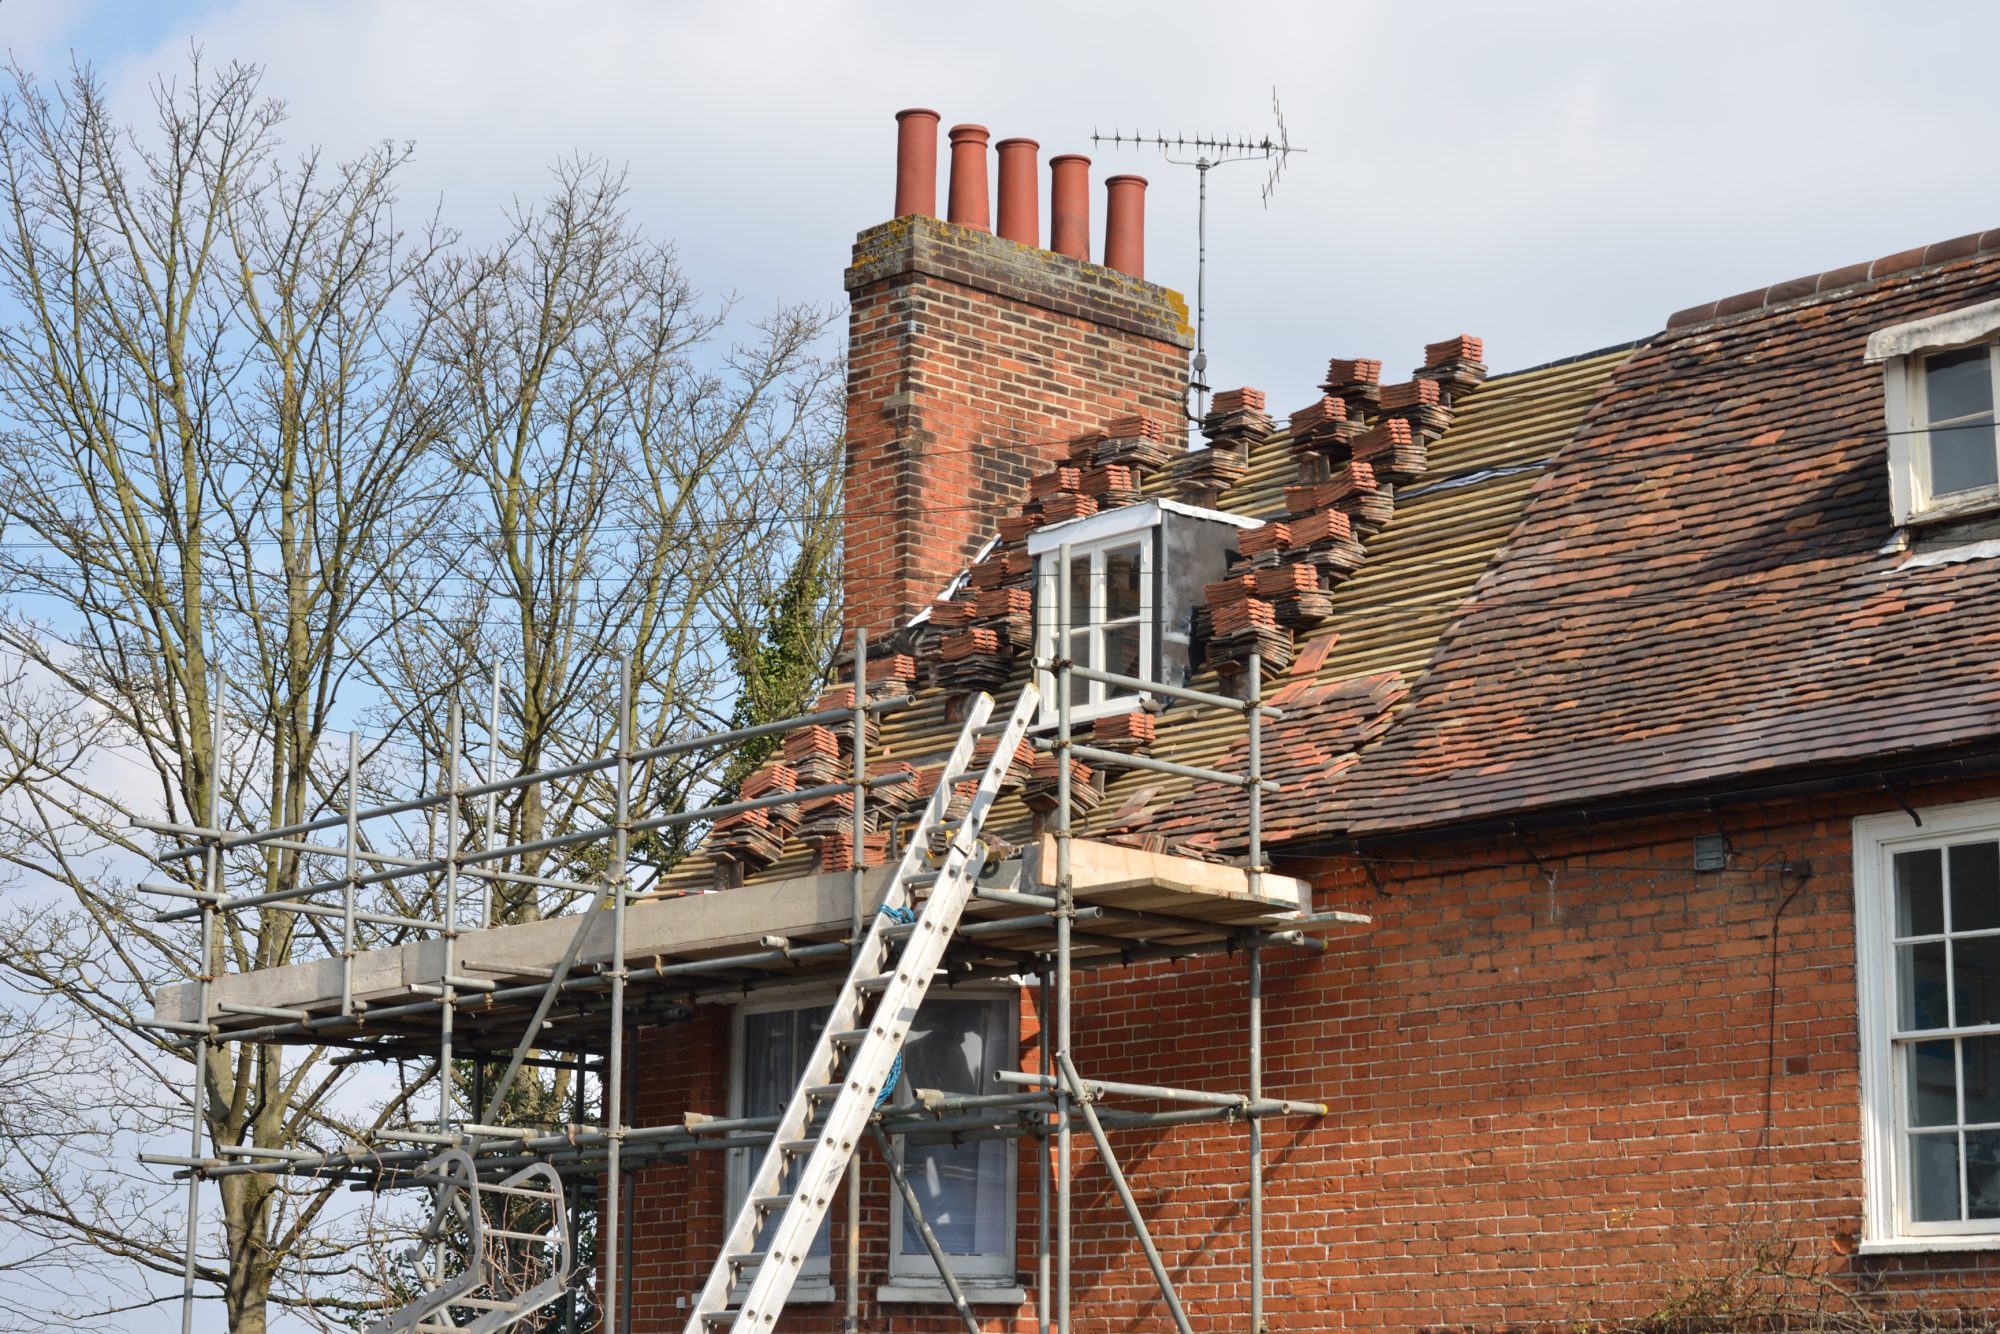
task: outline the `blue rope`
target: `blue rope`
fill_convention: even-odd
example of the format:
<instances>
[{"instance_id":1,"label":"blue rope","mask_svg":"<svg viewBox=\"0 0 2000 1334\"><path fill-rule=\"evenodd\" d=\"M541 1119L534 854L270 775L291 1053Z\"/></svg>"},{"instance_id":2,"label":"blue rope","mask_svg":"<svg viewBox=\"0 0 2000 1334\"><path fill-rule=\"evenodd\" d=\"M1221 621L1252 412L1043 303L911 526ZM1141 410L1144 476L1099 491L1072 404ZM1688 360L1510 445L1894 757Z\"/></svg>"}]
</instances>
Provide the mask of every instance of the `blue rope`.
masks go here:
<instances>
[{"instance_id":1,"label":"blue rope","mask_svg":"<svg viewBox=\"0 0 2000 1334\"><path fill-rule=\"evenodd\" d=\"M887 1104L901 1079L903 1068L903 1055L899 1049L874 1105L878 1109ZM885 903L878 908L878 912L898 924L913 924L916 919L915 914L906 907L893 906Z\"/></svg>"}]
</instances>

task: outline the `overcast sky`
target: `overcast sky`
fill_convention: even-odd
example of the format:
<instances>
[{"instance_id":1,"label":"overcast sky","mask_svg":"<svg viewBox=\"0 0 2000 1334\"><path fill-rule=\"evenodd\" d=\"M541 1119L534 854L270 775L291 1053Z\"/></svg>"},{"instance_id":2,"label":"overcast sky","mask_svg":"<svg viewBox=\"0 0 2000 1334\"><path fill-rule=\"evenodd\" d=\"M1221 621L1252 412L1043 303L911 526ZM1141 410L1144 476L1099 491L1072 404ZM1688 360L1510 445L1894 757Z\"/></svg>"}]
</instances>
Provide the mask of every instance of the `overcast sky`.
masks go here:
<instances>
[{"instance_id":1,"label":"overcast sky","mask_svg":"<svg viewBox=\"0 0 2000 1334\"><path fill-rule=\"evenodd\" d=\"M1212 178L1209 335L1216 387L1251 382L1285 411L1309 399L1330 355L1380 355L1392 373L1417 363L1423 342L1463 331L1483 335L1495 369L1516 368L1640 337L1681 306L2000 223L1988 67L2000 33L2000 4L1715 4L1228 3L1032 4L518 2L0 0L0 39L24 65L56 72L73 56L91 62L140 115L146 81L181 68L191 39L212 58L265 65L268 91L290 103L290 139L346 152L373 138L414 139L419 152L406 191L474 235L489 232L508 197L540 190L552 159L579 149L630 167L635 209L709 292L735 291L750 311L806 298L835 303L853 234L891 212L895 110L917 104L1061 151L1093 153L1095 181L1122 169L1152 178L1148 276L1192 292L1195 174L1150 155L1090 148L1094 127L1266 133L1275 84L1298 155L1268 210L1260 205L1261 166L1229 166Z\"/></svg>"},{"instance_id":2,"label":"overcast sky","mask_svg":"<svg viewBox=\"0 0 2000 1334\"><path fill-rule=\"evenodd\" d=\"M1193 291L1195 174L1151 155L1091 148L1092 130L1270 133L1275 85L1298 155L1267 210L1259 165L1227 166L1212 179L1209 337L1216 386L1257 384L1281 413L1308 401L1330 355L1381 356L1393 374L1416 364L1423 342L1466 331L1483 336L1495 369L1518 368L1647 335L1678 307L1998 224L1990 61L2000 42L2000 4L1636 4L1308 3L982 4L437 0L0 0L0 44L25 68L58 76L72 60L93 64L134 119L144 119L149 82L185 71L188 48L266 67L266 92L289 103L291 143L345 154L382 137L416 142L405 196L476 237L491 235L510 196L541 192L552 160L579 151L629 167L634 211L656 235L676 240L690 275L710 293L736 292L748 313L803 299L836 304L853 233L887 218L892 203L894 111L912 104L1042 142L1043 153L1091 152L1095 178L1135 170L1152 178L1148 276ZM130 1317L133 1330L172 1326L166 1310Z\"/></svg>"}]
</instances>

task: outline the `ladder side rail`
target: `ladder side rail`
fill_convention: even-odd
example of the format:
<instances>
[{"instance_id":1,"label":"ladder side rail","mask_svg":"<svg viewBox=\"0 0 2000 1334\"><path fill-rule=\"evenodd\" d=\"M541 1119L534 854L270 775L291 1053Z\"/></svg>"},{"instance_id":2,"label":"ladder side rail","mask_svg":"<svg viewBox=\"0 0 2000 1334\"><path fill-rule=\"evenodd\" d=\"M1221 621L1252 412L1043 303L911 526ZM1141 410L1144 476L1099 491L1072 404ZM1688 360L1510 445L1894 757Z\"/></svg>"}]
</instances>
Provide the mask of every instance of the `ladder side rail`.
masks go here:
<instances>
[{"instance_id":1,"label":"ladder side rail","mask_svg":"<svg viewBox=\"0 0 2000 1334\"><path fill-rule=\"evenodd\" d=\"M780 1146L786 1139L803 1139L814 1117L806 1092L812 1086L829 1083L835 1050L829 1034L855 1024L860 997L858 981L880 969L886 942L881 938L887 915L877 912L827 1022L757 1169L749 1176L742 1203L726 1235L720 1253L690 1313L689 1334L701 1334L704 1315L727 1308L734 1283L731 1256L752 1252L762 1223L754 1202L760 1197L775 1195L789 1163ZM982 692L974 698L961 734L885 891L884 906L902 907L907 896L903 883L921 867L931 831L941 823L952 794L951 778L969 764L979 730L985 725L995 703L990 695Z\"/></svg>"},{"instance_id":2,"label":"ladder side rail","mask_svg":"<svg viewBox=\"0 0 2000 1334\"><path fill-rule=\"evenodd\" d=\"M918 1012L971 891L978 868L971 864L976 840L1006 772L1039 704L1039 695L1031 683L1024 690L946 854L944 866L876 1008L868 1037L849 1060L852 1067L828 1112L826 1123L801 1172L798 1193L781 1215L769 1243L769 1262L760 1265L735 1326L738 1332L768 1329L782 1310L801 1261L874 1109L878 1094ZM831 1024L820 1042L831 1053ZM977 724L969 720L964 740L970 741ZM888 921L878 914L875 935ZM940 795L948 797L947 784L940 784Z\"/></svg>"}]
</instances>

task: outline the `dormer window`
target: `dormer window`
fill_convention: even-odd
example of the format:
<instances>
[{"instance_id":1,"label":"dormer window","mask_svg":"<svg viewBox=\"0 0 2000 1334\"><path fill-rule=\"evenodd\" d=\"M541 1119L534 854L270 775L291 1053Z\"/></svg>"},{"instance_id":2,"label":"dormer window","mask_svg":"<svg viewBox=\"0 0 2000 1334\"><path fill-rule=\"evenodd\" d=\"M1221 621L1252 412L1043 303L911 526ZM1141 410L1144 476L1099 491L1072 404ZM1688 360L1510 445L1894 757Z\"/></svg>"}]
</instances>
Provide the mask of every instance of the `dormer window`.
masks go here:
<instances>
[{"instance_id":1,"label":"dormer window","mask_svg":"<svg viewBox=\"0 0 2000 1334\"><path fill-rule=\"evenodd\" d=\"M1892 509L1897 524L1917 524L1952 519L2000 509L2000 435L1995 428L1995 407L2000 401L2000 302L1989 303L1877 331L1869 340L1868 357L1883 362Z\"/></svg>"},{"instance_id":2,"label":"dormer window","mask_svg":"<svg viewBox=\"0 0 2000 1334\"><path fill-rule=\"evenodd\" d=\"M1924 356L1919 387L1921 402L1916 415L1925 436L1923 454L1924 491L1932 502L1946 502L1959 497L1993 492L2000 483L2000 454L1996 454L1994 421L1996 346L1989 345Z\"/></svg>"},{"instance_id":3,"label":"dormer window","mask_svg":"<svg viewBox=\"0 0 2000 1334\"><path fill-rule=\"evenodd\" d=\"M1153 499L1038 528L1028 535L1029 554L1037 561L1035 593L1036 657L1066 656L1077 666L1143 680L1184 684L1191 668L1193 615L1204 585L1222 578L1237 529L1259 526L1259 521L1161 499ZM1139 707L1140 694L1102 682L1072 677L1071 721L1078 722ZM1042 673L1043 724L1057 721L1057 703L1053 673ZM1066 581L1069 592L1069 623L1060 625L1060 591Z\"/></svg>"},{"instance_id":4,"label":"dormer window","mask_svg":"<svg viewBox=\"0 0 2000 1334\"><path fill-rule=\"evenodd\" d=\"M1037 589L1038 657L1065 655L1077 666L1141 679L1152 680L1158 639L1154 581L1158 527L1153 524L1136 533L1126 532L1068 545L1040 558ZM1071 693L1072 720L1080 721L1136 706L1137 693L1074 676ZM1068 625L1059 622L1063 551L1067 550ZM1045 698L1053 701L1054 681L1044 680ZM1049 720L1053 720L1053 704L1044 707Z\"/></svg>"}]
</instances>

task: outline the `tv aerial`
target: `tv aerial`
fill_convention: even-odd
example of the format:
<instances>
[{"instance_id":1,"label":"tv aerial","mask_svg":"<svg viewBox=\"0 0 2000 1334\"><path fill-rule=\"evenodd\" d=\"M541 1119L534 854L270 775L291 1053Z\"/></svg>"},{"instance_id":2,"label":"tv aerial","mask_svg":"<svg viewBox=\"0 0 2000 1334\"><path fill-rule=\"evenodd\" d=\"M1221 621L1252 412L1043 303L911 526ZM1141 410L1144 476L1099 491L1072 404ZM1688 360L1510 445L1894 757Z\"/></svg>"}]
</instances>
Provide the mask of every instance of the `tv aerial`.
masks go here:
<instances>
[{"instance_id":1,"label":"tv aerial","mask_svg":"<svg viewBox=\"0 0 2000 1334\"><path fill-rule=\"evenodd\" d=\"M1205 414L1208 393L1205 324L1206 211L1208 172L1229 163L1260 161L1269 164L1259 195L1267 210L1292 154L1309 151L1292 144L1275 86L1271 100L1275 129L1263 136L1127 132L1117 129L1109 137L1094 131L1090 139L1095 146L1155 148L1169 164L1194 167L1199 179L1196 345L1189 388L1197 397L1197 409L1190 418L1198 422Z\"/></svg>"}]
</instances>

